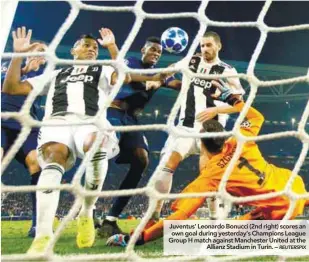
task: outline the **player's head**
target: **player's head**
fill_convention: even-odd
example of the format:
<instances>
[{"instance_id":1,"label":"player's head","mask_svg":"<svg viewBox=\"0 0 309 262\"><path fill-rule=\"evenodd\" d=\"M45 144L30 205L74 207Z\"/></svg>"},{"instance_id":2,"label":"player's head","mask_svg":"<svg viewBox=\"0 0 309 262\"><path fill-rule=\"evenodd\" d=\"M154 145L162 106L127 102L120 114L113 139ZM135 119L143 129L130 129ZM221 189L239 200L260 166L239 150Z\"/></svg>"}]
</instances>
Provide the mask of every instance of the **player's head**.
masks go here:
<instances>
[{"instance_id":1,"label":"player's head","mask_svg":"<svg viewBox=\"0 0 309 262\"><path fill-rule=\"evenodd\" d=\"M161 56L162 52L162 46L159 38L157 37L148 37L142 49L141 48L142 56L142 60L144 64L148 64L151 66L156 64L159 60Z\"/></svg>"},{"instance_id":2,"label":"player's head","mask_svg":"<svg viewBox=\"0 0 309 262\"><path fill-rule=\"evenodd\" d=\"M217 154L221 152L222 152L223 148L226 138L224 137L217 137L215 138L201 138L202 143L206 150L211 154ZM223 126L216 120L212 119L204 122L203 123L203 130L200 132L223 132L224 130Z\"/></svg>"},{"instance_id":3,"label":"player's head","mask_svg":"<svg viewBox=\"0 0 309 262\"><path fill-rule=\"evenodd\" d=\"M213 62L218 56L218 54L222 47L221 40L220 36L215 32L211 31L207 32L206 32L200 41L200 47L203 58L208 62Z\"/></svg>"},{"instance_id":4,"label":"player's head","mask_svg":"<svg viewBox=\"0 0 309 262\"><path fill-rule=\"evenodd\" d=\"M71 51L72 56L77 60L95 60L98 56L98 44L96 39L91 35L81 35L75 43Z\"/></svg>"}]
</instances>

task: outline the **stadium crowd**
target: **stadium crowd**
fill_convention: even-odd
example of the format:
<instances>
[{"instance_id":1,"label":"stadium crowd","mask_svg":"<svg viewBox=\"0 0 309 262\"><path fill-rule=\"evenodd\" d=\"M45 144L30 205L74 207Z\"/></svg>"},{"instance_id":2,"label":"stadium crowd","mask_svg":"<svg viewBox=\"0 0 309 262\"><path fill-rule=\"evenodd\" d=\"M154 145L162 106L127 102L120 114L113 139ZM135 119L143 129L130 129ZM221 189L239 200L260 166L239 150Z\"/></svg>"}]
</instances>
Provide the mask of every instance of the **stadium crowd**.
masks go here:
<instances>
[{"instance_id":1,"label":"stadium crowd","mask_svg":"<svg viewBox=\"0 0 309 262\"><path fill-rule=\"evenodd\" d=\"M31 200L30 198L30 194L26 193L9 193L11 194L2 195L1 217L9 219L13 217L18 218L22 220L31 218L32 212L31 206L29 204ZM124 211L121 218L126 218L132 216L137 218L141 218L147 210L148 205L147 196L138 195L133 197ZM74 197L71 193L67 192L62 192L60 198L59 206L57 212L57 217L62 218L67 215L74 202ZM113 198L100 198L97 203L95 213L96 217L100 218L104 218L112 205ZM231 210L229 216L234 217L241 215L248 212L249 208L241 205L239 206L234 205ZM162 211L162 216L164 217L168 216L171 212L170 205L170 200L164 204ZM179 192L184 187L186 183L176 184L172 192ZM304 216L309 217L309 208L306 208L304 212ZM115 185L111 187L116 187Z\"/></svg>"}]
</instances>

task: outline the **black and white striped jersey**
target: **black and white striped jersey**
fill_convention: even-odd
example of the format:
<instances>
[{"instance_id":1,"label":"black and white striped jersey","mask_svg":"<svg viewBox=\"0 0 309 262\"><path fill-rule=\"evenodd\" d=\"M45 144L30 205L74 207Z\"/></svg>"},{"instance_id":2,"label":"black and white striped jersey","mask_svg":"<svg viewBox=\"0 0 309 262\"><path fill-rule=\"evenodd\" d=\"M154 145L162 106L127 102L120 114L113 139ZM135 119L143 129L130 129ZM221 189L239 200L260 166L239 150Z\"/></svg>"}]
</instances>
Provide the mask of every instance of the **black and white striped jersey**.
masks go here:
<instances>
[{"instance_id":1,"label":"black and white striped jersey","mask_svg":"<svg viewBox=\"0 0 309 262\"><path fill-rule=\"evenodd\" d=\"M190 81L190 87L185 97L182 102L180 112L180 124L184 126L193 128L194 127L200 128L200 124L195 121L196 116L207 108L226 104L224 103L213 99L210 95L216 93L216 88L211 84L211 80L208 80L197 77L193 77ZM213 74L221 74L225 73L234 74L238 74L235 68L225 63L218 59L213 63L209 63L205 62L201 56L193 56L189 64L189 67L192 72L197 73L208 75ZM238 78L227 78L226 81L231 88L235 89L234 92L236 94L244 94L245 92ZM227 115L220 115L216 118L225 126L227 118Z\"/></svg>"},{"instance_id":2,"label":"black and white striped jersey","mask_svg":"<svg viewBox=\"0 0 309 262\"><path fill-rule=\"evenodd\" d=\"M95 65L76 65L56 70L50 75L43 74L37 77L27 79L34 89L40 85L44 85L44 89L41 93L41 95L47 94L45 109L45 114L44 118L48 118L49 116L62 115L69 113L73 113L81 115L94 116L103 105L105 100L111 89L111 78L114 68L109 66Z\"/></svg>"}]
</instances>

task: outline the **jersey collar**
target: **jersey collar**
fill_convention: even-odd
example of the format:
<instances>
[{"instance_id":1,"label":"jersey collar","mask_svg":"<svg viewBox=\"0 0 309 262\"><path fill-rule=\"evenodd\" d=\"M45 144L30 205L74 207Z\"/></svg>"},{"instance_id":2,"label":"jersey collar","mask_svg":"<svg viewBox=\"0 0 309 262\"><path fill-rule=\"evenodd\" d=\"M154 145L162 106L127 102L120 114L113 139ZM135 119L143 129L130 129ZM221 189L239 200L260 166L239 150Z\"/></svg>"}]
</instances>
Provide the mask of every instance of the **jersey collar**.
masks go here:
<instances>
[{"instance_id":1,"label":"jersey collar","mask_svg":"<svg viewBox=\"0 0 309 262\"><path fill-rule=\"evenodd\" d=\"M202 56L202 61L205 63L209 65L215 65L221 62L220 58L218 57L216 58L214 62L210 63L206 62L203 58Z\"/></svg>"}]
</instances>

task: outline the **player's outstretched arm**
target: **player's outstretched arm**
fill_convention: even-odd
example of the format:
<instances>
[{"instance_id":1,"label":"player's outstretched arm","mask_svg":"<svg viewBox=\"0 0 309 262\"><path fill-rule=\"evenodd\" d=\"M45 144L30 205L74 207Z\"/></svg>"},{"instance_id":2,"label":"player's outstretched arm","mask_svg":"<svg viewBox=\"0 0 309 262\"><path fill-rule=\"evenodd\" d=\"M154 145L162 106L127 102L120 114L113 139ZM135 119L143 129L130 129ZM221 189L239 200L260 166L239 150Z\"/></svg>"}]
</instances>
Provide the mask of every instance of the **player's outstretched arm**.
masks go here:
<instances>
[{"instance_id":1,"label":"player's outstretched arm","mask_svg":"<svg viewBox=\"0 0 309 262\"><path fill-rule=\"evenodd\" d=\"M233 107L236 112L241 112L245 104L241 99L241 96L238 94L233 94L233 90L230 88L223 85L218 82L215 82L214 85L220 90L220 94L216 94L212 95L214 99L218 99L219 100L227 103ZM247 124L242 126L241 131L242 129L243 134L256 136L259 132L264 121L264 117L259 111L252 107L250 107L246 116L247 120Z\"/></svg>"},{"instance_id":2,"label":"player's outstretched arm","mask_svg":"<svg viewBox=\"0 0 309 262\"><path fill-rule=\"evenodd\" d=\"M118 73L115 71L114 71L111 78L111 85L115 85L117 81L118 77ZM125 77L124 83L130 83L132 81L131 78L130 74L127 73Z\"/></svg>"},{"instance_id":3,"label":"player's outstretched arm","mask_svg":"<svg viewBox=\"0 0 309 262\"><path fill-rule=\"evenodd\" d=\"M212 107L208 108L203 111L197 115L196 120L202 123L205 121L212 119L218 115L219 114L228 114L237 113L238 111L237 109L231 106L227 105L222 105L224 106Z\"/></svg>"},{"instance_id":4,"label":"player's outstretched arm","mask_svg":"<svg viewBox=\"0 0 309 262\"><path fill-rule=\"evenodd\" d=\"M135 73L131 73L131 77L133 82L153 82L154 85L153 85L155 89L159 88L160 87L168 81L166 80L168 80L173 77L175 73L174 72L168 73L159 73L152 75L144 75ZM129 68L130 66L130 60L127 60L128 64Z\"/></svg>"},{"instance_id":5,"label":"player's outstretched arm","mask_svg":"<svg viewBox=\"0 0 309 262\"><path fill-rule=\"evenodd\" d=\"M173 74L169 73L159 73L151 76L147 75L143 75L134 73L135 74L131 74L132 81L134 82L138 82L155 81L166 81L164 80L172 75Z\"/></svg>"},{"instance_id":6,"label":"player's outstretched arm","mask_svg":"<svg viewBox=\"0 0 309 262\"><path fill-rule=\"evenodd\" d=\"M118 55L119 51L118 47L116 43L115 37L112 31L108 28L101 28L99 31L101 38L98 38L97 40L102 47L107 49L109 52L112 59L116 59ZM116 71L113 72L111 79L111 84L113 85L116 83L118 75ZM129 83L131 82L131 78L130 74L126 74L125 80L124 81L125 83Z\"/></svg>"},{"instance_id":7,"label":"player's outstretched arm","mask_svg":"<svg viewBox=\"0 0 309 262\"><path fill-rule=\"evenodd\" d=\"M23 58L12 58L11 62L6 75L3 86L2 92L7 93L13 95L26 95L30 93L32 89L32 85L26 81L22 82L21 79L21 67ZM27 31L25 27L17 28L17 30L12 32L13 42L13 48L14 52L18 53L27 52L31 51L42 43L36 43L30 44L31 37L32 33L31 29Z\"/></svg>"},{"instance_id":8,"label":"player's outstretched arm","mask_svg":"<svg viewBox=\"0 0 309 262\"><path fill-rule=\"evenodd\" d=\"M119 51L118 47L116 43L115 37L112 31L108 28L101 28L99 31L101 38L97 39L100 45L108 50L112 59L116 59L118 55Z\"/></svg>"},{"instance_id":9,"label":"player's outstretched arm","mask_svg":"<svg viewBox=\"0 0 309 262\"><path fill-rule=\"evenodd\" d=\"M116 59L118 55L119 51L119 49L116 43L115 37L113 33L110 29L106 28L101 28L99 31L101 38L97 39L100 45L104 48L108 49L109 52L112 59ZM136 74L127 74L125 81L125 83L128 83L132 81L136 82L153 81L157 81L162 79L166 76L162 74L158 74L153 76L148 76ZM114 73L112 79L112 84L116 84L115 83L117 79L117 73Z\"/></svg>"},{"instance_id":10,"label":"player's outstretched arm","mask_svg":"<svg viewBox=\"0 0 309 262\"><path fill-rule=\"evenodd\" d=\"M179 80L175 79L169 80L169 79L165 81L161 80L162 81L146 81L146 90L155 89L157 89L161 87L165 87L178 91L182 88L181 87L182 82Z\"/></svg>"},{"instance_id":11,"label":"player's outstretched arm","mask_svg":"<svg viewBox=\"0 0 309 262\"><path fill-rule=\"evenodd\" d=\"M173 71L172 73L168 73L165 75L165 79L161 81L162 86L179 91L180 90L182 85L182 81L175 78L175 74ZM175 65L175 63L172 64L167 67L174 67Z\"/></svg>"}]
</instances>

